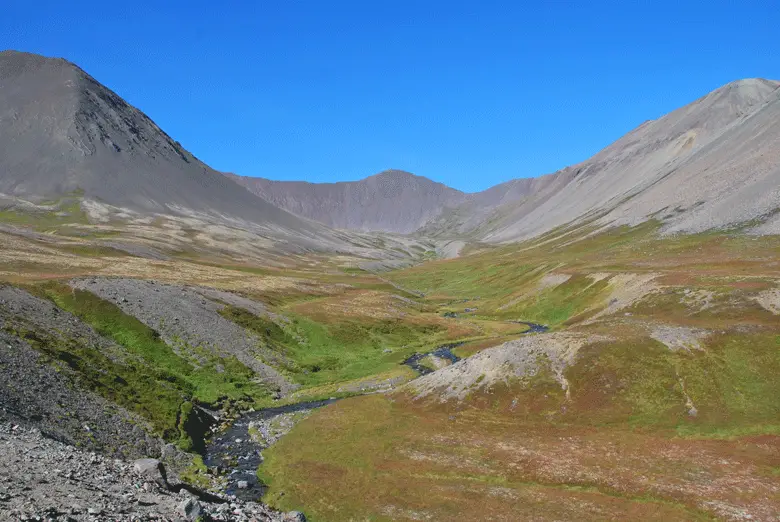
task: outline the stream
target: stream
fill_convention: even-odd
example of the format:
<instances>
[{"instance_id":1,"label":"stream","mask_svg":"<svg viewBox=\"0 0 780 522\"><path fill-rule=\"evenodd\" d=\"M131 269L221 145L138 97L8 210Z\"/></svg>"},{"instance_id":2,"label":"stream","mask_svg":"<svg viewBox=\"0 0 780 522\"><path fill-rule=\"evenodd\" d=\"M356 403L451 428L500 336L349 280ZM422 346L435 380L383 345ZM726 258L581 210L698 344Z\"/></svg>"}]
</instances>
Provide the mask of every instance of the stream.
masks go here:
<instances>
[{"instance_id":1,"label":"stream","mask_svg":"<svg viewBox=\"0 0 780 522\"><path fill-rule=\"evenodd\" d=\"M257 477L257 470L263 460L261 452L290 430L297 420L316 409L333 403L338 399L327 399L318 401L305 402L269 408L247 413L232 423L227 430L213 435L207 442L203 458L204 464L210 468L215 468L219 474L225 473L227 477L226 493L247 501L258 501L265 492L266 487ZM435 370L421 364L424 358L432 356L447 360L453 365L461 359L451 351L465 343L459 342L442 345L429 352L415 354L403 361L403 365L409 366L420 375L426 375ZM543 325L521 321L509 321L518 324L523 324L529 327L525 334L546 332L549 328ZM262 441L255 441L250 434L250 425L254 426L255 433Z\"/></svg>"},{"instance_id":2,"label":"stream","mask_svg":"<svg viewBox=\"0 0 780 522\"><path fill-rule=\"evenodd\" d=\"M227 475L227 484L225 492L245 501L256 501L262 497L266 488L258 479L256 472L263 460L261 453L285 432L285 427L291 427L294 422L290 417L296 414L306 414L313 410L335 402L335 398L317 401L306 402L274 407L246 413L232 423L227 430L214 435L207 443L203 458L205 465ZM254 441L249 432L250 424L253 424L264 441L260 442ZM274 429L274 423L283 424L280 428Z\"/></svg>"},{"instance_id":3,"label":"stream","mask_svg":"<svg viewBox=\"0 0 780 522\"><path fill-rule=\"evenodd\" d=\"M460 360L451 350L464 344L463 342L441 345L433 351L422 353L417 353L403 361L402 365L406 365L412 368L421 375L425 375L432 372L434 370L422 364L422 360L429 356L433 356L448 360L452 364Z\"/></svg>"},{"instance_id":4,"label":"stream","mask_svg":"<svg viewBox=\"0 0 780 522\"><path fill-rule=\"evenodd\" d=\"M457 362L461 359L453 353L452 350L464 344L464 342L460 342L442 345L432 351L424 353L416 353L401 363L412 368L422 376L431 373L435 370L422 364L422 361L429 356L433 356L450 361L451 365ZM523 324L530 328L522 334L542 333L548 331L550 327L540 324L518 320L509 322L515 324Z\"/></svg>"},{"instance_id":5,"label":"stream","mask_svg":"<svg viewBox=\"0 0 780 522\"><path fill-rule=\"evenodd\" d=\"M539 333L543 333L548 331L549 327L544 325L523 321L508 321L514 324L522 324L527 326L530 328L522 334Z\"/></svg>"}]
</instances>

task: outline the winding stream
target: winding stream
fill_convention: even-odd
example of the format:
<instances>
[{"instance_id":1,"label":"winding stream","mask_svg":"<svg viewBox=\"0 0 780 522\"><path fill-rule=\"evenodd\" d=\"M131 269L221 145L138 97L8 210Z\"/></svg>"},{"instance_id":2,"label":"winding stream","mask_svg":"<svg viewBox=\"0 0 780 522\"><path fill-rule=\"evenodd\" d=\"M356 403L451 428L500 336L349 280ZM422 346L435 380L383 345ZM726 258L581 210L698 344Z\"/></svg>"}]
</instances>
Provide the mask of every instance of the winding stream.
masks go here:
<instances>
[{"instance_id":1,"label":"winding stream","mask_svg":"<svg viewBox=\"0 0 780 522\"><path fill-rule=\"evenodd\" d=\"M225 431L215 435L207 444L203 459L205 465L227 474L228 481L225 492L246 501L257 501L264 493L266 488L259 480L256 474L258 468L262 461L261 451L270 445L253 440L249 432L250 424L265 426L269 426L272 421L281 417L300 412L308 412L335 402L335 398L317 401L305 402L264 409L244 414Z\"/></svg>"},{"instance_id":2,"label":"winding stream","mask_svg":"<svg viewBox=\"0 0 780 522\"><path fill-rule=\"evenodd\" d=\"M207 443L203 458L205 465L227 475L227 485L224 491L243 500L254 501L262 497L266 489L255 473L263 460L261 452L273 443L284 431L273 433L273 423L287 420L288 430L295 422L288 418L293 414L311 411L335 402L337 398L317 401L305 402L264 409L244 414L225 431L214 435ZM401 363L412 368L421 376L435 371L421 363L426 357L433 356L450 361L452 365L461 359L451 351L465 343L461 342L442 345L429 352L414 354ZM524 324L530 328L523 334L546 332L549 328L543 325L521 321L509 321L516 324ZM250 434L250 425L254 425L266 442L257 442Z\"/></svg>"}]
</instances>

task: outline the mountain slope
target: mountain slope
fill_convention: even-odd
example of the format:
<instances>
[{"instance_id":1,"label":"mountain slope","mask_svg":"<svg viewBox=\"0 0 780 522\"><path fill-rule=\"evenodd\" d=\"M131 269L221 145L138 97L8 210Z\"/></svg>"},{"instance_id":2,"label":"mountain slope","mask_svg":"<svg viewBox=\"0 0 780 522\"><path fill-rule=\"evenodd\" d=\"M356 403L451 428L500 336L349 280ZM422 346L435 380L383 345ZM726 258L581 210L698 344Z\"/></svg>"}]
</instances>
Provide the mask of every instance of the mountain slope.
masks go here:
<instances>
[{"instance_id":1,"label":"mountain slope","mask_svg":"<svg viewBox=\"0 0 780 522\"><path fill-rule=\"evenodd\" d=\"M759 232L780 232L780 167L780 82L754 79L735 81L659 119L646 122L588 160L543 177L513 180L472 195L403 171L389 170L360 181L325 184L274 181L218 173L194 157L143 114L70 62L6 50L0 54L0 194L39 202L76 194L122 213L170 214L231 223L261 231L266 237L307 248L339 249L352 240L323 226L364 231L381 231L453 239L505 242L532 237L563 225L595 219L600 224L638 223L654 217L664 222L666 231L695 231L746 225Z\"/></svg>"},{"instance_id":2,"label":"mountain slope","mask_svg":"<svg viewBox=\"0 0 780 522\"><path fill-rule=\"evenodd\" d=\"M698 231L749 224L761 232L780 232L780 216L774 213L780 206L780 113L780 82L761 79L735 81L661 118L643 124L584 162L541 177L514 180L468 195L406 172L390 171L357 182L329 184L271 181L266 179L233 177L254 193L291 212L340 228L390 231L446 238L462 238L494 242L508 242L535 236L557 227L596 218L600 224L638 223L654 217L665 222L665 231Z\"/></svg>"},{"instance_id":3,"label":"mountain slope","mask_svg":"<svg viewBox=\"0 0 780 522\"><path fill-rule=\"evenodd\" d=\"M556 227L594 217L602 224L638 223L654 217L664 221L666 231L696 232L770 219L759 231L780 232L780 222L770 218L780 205L780 82L751 78L731 83L657 120L645 123L586 161L548 176L528 181L531 186L512 194L512 187L519 188L524 180L516 180L472 197L474 202L485 201L481 207L484 219L475 222L467 206L443 216L435 230L442 234L471 234L482 240L503 242L532 237ZM484 200L486 193L502 188L501 199L497 204Z\"/></svg>"},{"instance_id":4,"label":"mountain slope","mask_svg":"<svg viewBox=\"0 0 780 522\"><path fill-rule=\"evenodd\" d=\"M54 199L73 193L119 208L144 213L195 215L212 220L235 219L260 226L278 236L297 234L311 238L331 238L332 234L319 224L300 219L254 196L200 161L164 132L150 119L75 65L63 59L53 59L26 53L7 51L0 53L0 193L31 200Z\"/></svg>"},{"instance_id":5,"label":"mountain slope","mask_svg":"<svg viewBox=\"0 0 780 522\"><path fill-rule=\"evenodd\" d=\"M444 207L454 205L466 200L464 193L422 177L398 170L389 170L356 182L321 183L274 181L267 179L228 175L253 193L282 208L296 214L337 228L370 231L380 231L402 233L414 232L441 212Z\"/></svg>"}]
</instances>

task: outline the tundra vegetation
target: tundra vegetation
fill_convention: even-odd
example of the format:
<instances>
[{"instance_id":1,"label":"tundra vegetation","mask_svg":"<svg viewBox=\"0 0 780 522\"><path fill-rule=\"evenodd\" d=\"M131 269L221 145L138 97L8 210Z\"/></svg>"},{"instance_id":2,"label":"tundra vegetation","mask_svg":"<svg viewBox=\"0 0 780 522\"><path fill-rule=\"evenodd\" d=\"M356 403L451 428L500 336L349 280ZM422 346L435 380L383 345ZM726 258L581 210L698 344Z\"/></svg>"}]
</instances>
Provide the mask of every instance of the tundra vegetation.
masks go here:
<instances>
[{"instance_id":1,"label":"tundra vegetation","mask_svg":"<svg viewBox=\"0 0 780 522\"><path fill-rule=\"evenodd\" d=\"M531 241L496 248L473 243L457 259L419 259L414 266L375 274L358 268L362 260L348 256L296 255L279 267L236 258L212 248L207 255L182 256L170 249L163 260L102 251L106 239L69 234L72 223L57 224L43 239L14 230L2 231L4 281L58 306L122 349L121 358L97 351L76 337L45 335L18 321L5 320L4 329L28 341L54 364L68 365L82 385L145 419L156 434L190 452L202 446L202 435L188 419L196 405L237 415L248 409L332 397L347 397L308 416L266 451L258 475L269 487L264 501L283 510L302 509L312 520L387 519L579 518L708 519L748 514L758 518L775 516L780 498L780 383L780 329L777 297L779 237L722 232L668 236L654 222L632 227L563 227ZM233 354L190 343L173 342L125 311L121 295L114 301L74 287L74 280L85 277L139 279L223 290L261 305L263 311L213 298L220 317L239 327L257 343L258 357L290 382L293 391L281 397ZM403 360L453 341L463 343L452 351L466 360L419 379ZM530 355L523 372L489 365L495 349ZM568 353L522 348L561 335L582 340ZM200 460L182 475L203 485L210 483ZM456 376L469 386L460 396L445 391ZM528 326L517 321L548 325L548 333L526 334ZM117 229L125 241L139 241L141 232ZM144 238L158 225L146 225Z\"/></svg>"}]
</instances>

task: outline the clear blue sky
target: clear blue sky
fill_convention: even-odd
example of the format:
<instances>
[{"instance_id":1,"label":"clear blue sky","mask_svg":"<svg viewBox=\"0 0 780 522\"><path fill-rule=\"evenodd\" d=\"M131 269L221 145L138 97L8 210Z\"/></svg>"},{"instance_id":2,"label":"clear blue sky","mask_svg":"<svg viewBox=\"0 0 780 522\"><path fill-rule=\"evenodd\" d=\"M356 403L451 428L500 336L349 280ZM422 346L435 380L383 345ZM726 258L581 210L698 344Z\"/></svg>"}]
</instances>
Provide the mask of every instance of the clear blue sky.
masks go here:
<instances>
[{"instance_id":1,"label":"clear blue sky","mask_svg":"<svg viewBox=\"0 0 780 522\"><path fill-rule=\"evenodd\" d=\"M190 151L215 168L247 175L315 181L355 180L390 167L408 170L467 191L479 190L508 179L541 175L587 158L645 120L656 118L730 81L747 77L780 78L780 10L774 1L689 2L685 1L546 2L434 1L320 1L266 0L225 2L183 1L145 2L4 0L0 15L0 47L69 58L145 112Z\"/></svg>"}]
</instances>

